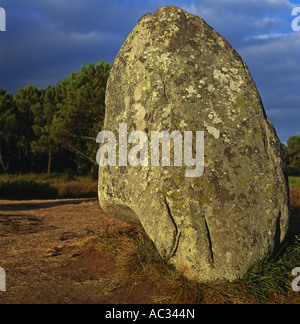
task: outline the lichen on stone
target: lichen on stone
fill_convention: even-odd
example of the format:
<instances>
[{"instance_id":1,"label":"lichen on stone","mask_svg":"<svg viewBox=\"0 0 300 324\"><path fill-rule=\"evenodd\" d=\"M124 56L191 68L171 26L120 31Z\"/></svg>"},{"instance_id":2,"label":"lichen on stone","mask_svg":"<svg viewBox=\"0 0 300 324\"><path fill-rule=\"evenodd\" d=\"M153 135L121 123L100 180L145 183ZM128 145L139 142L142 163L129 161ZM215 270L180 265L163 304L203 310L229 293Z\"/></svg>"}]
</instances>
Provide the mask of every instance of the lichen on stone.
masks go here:
<instances>
[{"instance_id":1,"label":"lichen on stone","mask_svg":"<svg viewBox=\"0 0 300 324\"><path fill-rule=\"evenodd\" d=\"M101 207L110 214L135 226L142 226L155 244L161 256L171 263L188 278L204 282L220 280L234 280L243 276L249 267L258 259L273 251L284 240L289 223L288 190L285 165L283 161L280 142L272 125L267 118L260 96L245 62L224 38L210 27L203 19L175 7L164 7L141 18L137 26L128 37L117 56L108 81L106 97L106 114L104 128L117 134L120 123L128 123L128 132L139 130L145 131L151 140L151 131L193 131L205 131L205 168L203 176L196 178L185 178L185 167L166 167L132 168L107 167L99 169L99 199Z\"/></svg>"}]
</instances>

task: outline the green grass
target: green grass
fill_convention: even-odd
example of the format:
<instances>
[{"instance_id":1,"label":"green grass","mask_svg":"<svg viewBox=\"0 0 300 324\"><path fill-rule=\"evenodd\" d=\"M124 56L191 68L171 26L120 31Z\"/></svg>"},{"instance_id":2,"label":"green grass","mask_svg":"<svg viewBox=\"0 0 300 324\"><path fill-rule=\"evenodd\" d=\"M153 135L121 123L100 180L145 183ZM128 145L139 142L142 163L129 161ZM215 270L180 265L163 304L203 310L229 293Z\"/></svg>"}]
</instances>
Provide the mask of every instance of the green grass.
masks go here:
<instances>
[{"instance_id":1,"label":"green grass","mask_svg":"<svg viewBox=\"0 0 300 324\"><path fill-rule=\"evenodd\" d=\"M275 294L286 294L290 288L291 282L292 282L291 271L300 264L300 241L298 238L293 246L285 247L279 252L277 256L259 261L252 267L247 272L242 281L246 288L249 294L258 300L268 301L269 297Z\"/></svg>"},{"instance_id":2,"label":"green grass","mask_svg":"<svg viewBox=\"0 0 300 324\"><path fill-rule=\"evenodd\" d=\"M291 188L294 188L295 187L300 189L300 177L289 177L289 183Z\"/></svg>"}]
</instances>

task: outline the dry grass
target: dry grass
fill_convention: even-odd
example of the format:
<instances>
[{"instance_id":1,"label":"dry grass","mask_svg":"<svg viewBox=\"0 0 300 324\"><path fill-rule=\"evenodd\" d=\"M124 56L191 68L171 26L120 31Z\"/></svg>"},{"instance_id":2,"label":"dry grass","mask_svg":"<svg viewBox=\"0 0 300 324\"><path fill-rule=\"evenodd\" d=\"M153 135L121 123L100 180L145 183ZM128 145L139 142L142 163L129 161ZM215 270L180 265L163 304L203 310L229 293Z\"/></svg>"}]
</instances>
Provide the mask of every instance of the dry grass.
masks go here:
<instances>
[{"instance_id":1,"label":"dry grass","mask_svg":"<svg viewBox=\"0 0 300 324\"><path fill-rule=\"evenodd\" d=\"M105 278L100 281L102 286L100 289L106 293L106 295L111 296L115 294L116 290L121 289L126 286L139 285L150 288L153 296L149 296L153 303L180 303L183 301L190 303L201 299L201 293L196 283L190 282L185 279L169 265L164 262L159 255L154 245L143 231L138 231L130 227L126 229L109 231L95 242L99 250L103 253L113 254L115 261L115 271L112 275Z\"/></svg>"},{"instance_id":2,"label":"dry grass","mask_svg":"<svg viewBox=\"0 0 300 324\"><path fill-rule=\"evenodd\" d=\"M300 261L300 243L298 242L274 259L262 260L249 270L245 277L232 283L224 282L213 284L200 284L186 279L171 266L165 263L160 257L153 244L144 232L129 228L125 230L108 232L94 242L98 249L103 253L113 254L115 261L115 271L110 275L99 281L99 289L108 296L112 296L126 287L141 286L148 290L151 303L194 304L202 303L207 304L243 304L266 303L288 303L300 296L290 290L291 277L290 272Z\"/></svg>"},{"instance_id":3,"label":"dry grass","mask_svg":"<svg viewBox=\"0 0 300 324\"><path fill-rule=\"evenodd\" d=\"M290 193L291 209L294 210L300 210L300 188L295 187L291 187L290 189Z\"/></svg>"},{"instance_id":4,"label":"dry grass","mask_svg":"<svg viewBox=\"0 0 300 324\"><path fill-rule=\"evenodd\" d=\"M290 199L291 209L294 210L300 210L300 177L291 177L289 178L290 190Z\"/></svg>"},{"instance_id":5,"label":"dry grass","mask_svg":"<svg viewBox=\"0 0 300 324\"><path fill-rule=\"evenodd\" d=\"M97 180L93 180L89 177L71 177L67 175L54 175L50 176L43 174L41 175L30 174L26 175L0 175L0 197L7 199L61 199L84 198L97 198L98 185Z\"/></svg>"},{"instance_id":6,"label":"dry grass","mask_svg":"<svg viewBox=\"0 0 300 324\"><path fill-rule=\"evenodd\" d=\"M64 183L57 183L52 186L58 190L58 198L61 199L82 198L92 198L97 197L97 193L98 187L97 181L90 180L87 180L83 181L72 181Z\"/></svg>"}]
</instances>

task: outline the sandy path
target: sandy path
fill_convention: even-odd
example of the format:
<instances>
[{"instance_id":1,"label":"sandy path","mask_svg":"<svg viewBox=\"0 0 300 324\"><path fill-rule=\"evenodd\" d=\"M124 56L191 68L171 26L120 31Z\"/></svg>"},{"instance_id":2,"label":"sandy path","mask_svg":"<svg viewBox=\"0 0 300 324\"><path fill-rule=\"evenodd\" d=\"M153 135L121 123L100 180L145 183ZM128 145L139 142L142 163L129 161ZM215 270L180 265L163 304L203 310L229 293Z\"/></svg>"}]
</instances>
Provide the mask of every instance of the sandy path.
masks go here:
<instances>
[{"instance_id":1,"label":"sandy path","mask_svg":"<svg viewBox=\"0 0 300 324\"><path fill-rule=\"evenodd\" d=\"M88 281L84 287L77 283L88 280L101 270L101 255L88 254L83 262L83 266L77 269L67 266L81 254L87 243L111 226L120 226L120 223L104 213L99 206L97 200L93 199L42 201L0 201L0 266L6 270L7 288L6 293L0 292L0 303L70 303L103 302L103 300L97 298L95 287Z\"/></svg>"}]
</instances>

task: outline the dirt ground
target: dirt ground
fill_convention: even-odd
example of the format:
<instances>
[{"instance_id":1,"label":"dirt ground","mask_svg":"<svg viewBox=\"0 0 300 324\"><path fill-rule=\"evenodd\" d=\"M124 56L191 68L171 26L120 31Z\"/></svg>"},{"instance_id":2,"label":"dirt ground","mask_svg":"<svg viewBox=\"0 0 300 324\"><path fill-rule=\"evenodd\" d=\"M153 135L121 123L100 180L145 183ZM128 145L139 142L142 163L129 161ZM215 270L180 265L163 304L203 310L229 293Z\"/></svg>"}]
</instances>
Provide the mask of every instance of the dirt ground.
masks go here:
<instances>
[{"instance_id":1,"label":"dirt ground","mask_svg":"<svg viewBox=\"0 0 300 324\"><path fill-rule=\"evenodd\" d=\"M113 297L105 296L98 287L99 280L110 274L114 271L114 261L111 256L102 253L93 246L92 241L110 228L126 226L107 215L102 211L96 199L78 199L74 200L40 201L0 201L0 267L6 270L6 292L0 292L0 304L56 304L123 303L144 303L151 302L143 292L140 284L122 289L116 293Z\"/></svg>"},{"instance_id":2,"label":"dirt ground","mask_svg":"<svg viewBox=\"0 0 300 324\"><path fill-rule=\"evenodd\" d=\"M71 200L32 201L0 201L0 267L6 270L6 292L0 292L0 304L148 304L153 303L152 295L159 301L161 292L156 290L146 279L140 282L135 282L128 286L119 288L113 295L107 295L103 290L103 280L114 272L115 268L114 257L107 253L102 253L92 242L113 228L123 229L129 226L105 214L99 206L97 199L73 199ZM296 234L300 233L300 216L293 219Z\"/></svg>"}]
</instances>

